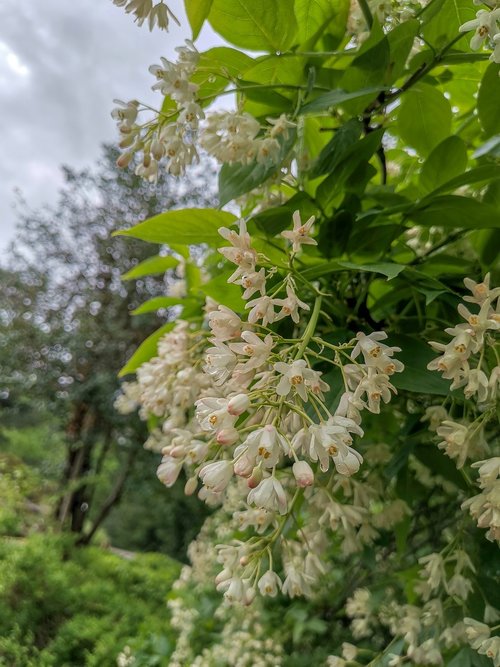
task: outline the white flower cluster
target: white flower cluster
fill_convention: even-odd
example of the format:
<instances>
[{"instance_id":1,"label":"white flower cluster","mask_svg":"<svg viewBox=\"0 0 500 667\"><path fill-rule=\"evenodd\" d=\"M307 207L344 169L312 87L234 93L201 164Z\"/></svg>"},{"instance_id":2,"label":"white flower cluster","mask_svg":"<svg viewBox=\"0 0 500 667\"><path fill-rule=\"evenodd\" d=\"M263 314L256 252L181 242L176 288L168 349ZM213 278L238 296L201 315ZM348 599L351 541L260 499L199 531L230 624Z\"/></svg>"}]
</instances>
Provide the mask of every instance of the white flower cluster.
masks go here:
<instances>
[{"instance_id":1,"label":"white flower cluster","mask_svg":"<svg viewBox=\"0 0 500 667\"><path fill-rule=\"evenodd\" d=\"M491 631L488 625L467 617L464 620L466 638L471 647L477 651L480 655L484 655L488 657L493 661L494 667L500 667L500 636L495 636L491 637Z\"/></svg>"},{"instance_id":2,"label":"white flower cluster","mask_svg":"<svg viewBox=\"0 0 500 667\"><path fill-rule=\"evenodd\" d=\"M487 5L489 9L480 9L477 13L475 19L468 21L460 26L460 32L466 32L475 31L470 41L470 46L473 50L477 50L484 46L493 49L489 59L493 62L500 63L500 9L496 0L486 0L483 4ZM480 3L475 1L475 5Z\"/></svg>"},{"instance_id":3,"label":"white flower cluster","mask_svg":"<svg viewBox=\"0 0 500 667\"><path fill-rule=\"evenodd\" d=\"M119 167L127 167L136 153L143 151L142 161L136 168L136 174L152 182L157 181L160 160L164 159L166 171L177 176L183 174L187 166L199 160L197 144L209 154L221 162L247 164L254 161L260 164L279 164L282 150L282 142L287 139L290 128L296 127L284 114L277 118L267 118L268 123L264 128L251 114L244 112L219 111L210 113L203 124L205 113L202 107L203 100L198 98L199 84L191 80L197 69L200 55L190 40L186 42L186 46L176 48L178 59L175 63L161 57L161 64L153 64L148 70L158 81L151 87L161 92L169 103L151 120L142 124L137 123L139 112L151 109L135 100L126 102L115 100L117 107L113 109L111 115L116 120L121 137L119 145L124 150L116 162Z\"/></svg>"},{"instance_id":4,"label":"white flower cluster","mask_svg":"<svg viewBox=\"0 0 500 667\"><path fill-rule=\"evenodd\" d=\"M451 389L463 388L465 399L475 399L480 414L472 421L468 418L452 419L441 405L428 408L425 418L441 439L437 446L453 459L460 470L468 459L477 461L471 467L479 469L479 484L482 490L479 494L466 500L462 505L462 509L468 509L480 528L487 529L487 538L492 541L500 540L500 501L499 458L495 457L478 461L477 459L488 455L491 450L486 435L486 427L495 417L500 384L500 367L496 341L493 335L500 329L500 288L490 288L490 276L486 275L483 282L478 283L468 278L463 281L471 294L463 299L479 307L479 313L472 313L462 302L458 307L458 312L467 322L445 330L454 337L449 344L431 343L442 355L428 364L428 369L441 371L444 378L452 380ZM473 358L475 363L471 366Z\"/></svg>"},{"instance_id":5,"label":"white flower cluster","mask_svg":"<svg viewBox=\"0 0 500 667\"><path fill-rule=\"evenodd\" d=\"M168 172L177 175L182 174L187 166L199 159L193 140L200 119L204 118L204 112L196 100L196 96L199 86L190 80L198 65L199 53L191 42L187 41L185 46L176 48L178 55L177 62L173 63L162 57L160 65L153 65L148 69L158 81L153 85L153 90L158 90L173 101L174 109L158 115L163 121L152 121L141 125L136 122L141 105L135 100L126 103L119 100L114 101L119 105L112 112L112 116L118 123L118 128L122 136L120 148L126 149L117 160L118 167L126 167L138 151L143 151L143 159L136 169L136 174L152 182L157 182L159 162L164 157L167 161L166 168ZM169 122L169 118L175 116L175 121Z\"/></svg>"},{"instance_id":6,"label":"white flower cluster","mask_svg":"<svg viewBox=\"0 0 500 667\"><path fill-rule=\"evenodd\" d=\"M306 296L314 298L314 308L297 296L297 286L303 277L294 269L294 260L303 247L314 245L312 217L303 224L298 211L293 214L293 229L281 233L290 246L289 269L283 276L266 258L255 251L244 221L237 230L221 228L219 233L229 244L218 251L236 268L227 281L241 285L248 315L246 321L226 306L209 303L206 319L210 334L192 331L187 323L180 322L160 340L157 356L139 368L137 375L138 388L126 388L127 396L118 402L128 404L130 396L140 403L143 418L152 415L165 421L153 434L150 446L164 454L157 476L169 487L175 482L184 466L188 475L185 492L194 494L201 479L200 498L212 505L223 503L229 488L236 488L241 503L233 517L240 530L252 529L259 537L219 547L218 558L223 567L215 582L228 600L250 603L258 590L263 595L274 596L280 591L292 597L311 593L313 585L325 571L319 556L325 548L324 526L342 534L342 553L351 554L378 537L377 525L392 526L403 518L406 508L380 502L376 513L371 512L370 503L376 495L357 484L348 485L348 478L358 471L364 459L354 446L354 436L363 437L362 412L380 413L382 401L387 403L396 391L389 378L404 367L393 355L400 349L384 344L385 332L359 333L350 342L336 345L317 336L322 297L307 283ZM344 391L335 409L324 397L330 388L316 364L330 365L344 381ZM312 519L300 531L290 530L289 519L305 492ZM289 339L268 327L287 319L285 330L294 331ZM333 462L339 477L338 484L325 475ZM285 578L279 577L272 562L280 562ZM205 348L203 373L200 368L201 349ZM310 314L304 324L303 313Z\"/></svg>"},{"instance_id":7,"label":"white flower cluster","mask_svg":"<svg viewBox=\"0 0 500 667\"><path fill-rule=\"evenodd\" d=\"M488 529L486 536L490 541L500 541L500 457L495 457L483 461L479 461L473 464L472 467L478 469L479 477L479 484L482 490L479 494L465 501L462 505L462 509L468 509L471 515L476 521L479 528Z\"/></svg>"}]
</instances>

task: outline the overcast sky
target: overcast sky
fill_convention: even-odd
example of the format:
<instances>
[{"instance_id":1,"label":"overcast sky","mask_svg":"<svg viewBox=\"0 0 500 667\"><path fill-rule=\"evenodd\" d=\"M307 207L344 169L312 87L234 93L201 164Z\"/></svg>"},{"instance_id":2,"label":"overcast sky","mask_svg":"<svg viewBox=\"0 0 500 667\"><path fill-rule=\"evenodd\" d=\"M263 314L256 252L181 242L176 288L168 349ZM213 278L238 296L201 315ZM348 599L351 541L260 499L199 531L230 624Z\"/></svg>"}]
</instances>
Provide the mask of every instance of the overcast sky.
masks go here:
<instances>
[{"instance_id":1,"label":"overcast sky","mask_svg":"<svg viewBox=\"0 0 500 667\"><path fill-rule=\"evenodd\" d=\"M168 33L156 29L151 34L146 26L138 28L132 17L108 0L0 0L0 144L2 151L0 159L0 250L4 249L14 230L14 190L19 187L31 207L53 202L61 182L59 167L63 163L75 167L91 165L99 156L101 142L116 142L117 134L114 122L110 117L114 97L125 100L137 98L150 103L158 102L160 95L149 90L154 81L147 66L158 61L160 55L174 58L174 48L191 36L184 13L182 0L170 0L168 4L181 21L181 28L172 23ZM206 27L197 43L200 48L206 48L218 41Z\"/></svg>"}]
</instances>

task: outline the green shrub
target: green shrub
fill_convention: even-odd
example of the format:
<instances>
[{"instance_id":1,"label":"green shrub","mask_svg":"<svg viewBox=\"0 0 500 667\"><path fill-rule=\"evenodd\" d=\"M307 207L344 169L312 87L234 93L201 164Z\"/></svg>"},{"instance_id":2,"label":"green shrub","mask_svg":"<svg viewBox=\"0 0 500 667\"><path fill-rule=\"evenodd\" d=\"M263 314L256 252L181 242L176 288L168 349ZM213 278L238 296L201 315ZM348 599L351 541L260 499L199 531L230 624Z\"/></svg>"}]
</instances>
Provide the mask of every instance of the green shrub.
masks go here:
<instances>
[{"instance_id":1,"label":"green shrub","mask_svg":"<svg viewBox=\"0 0 500 667\"><path fill-rule=\"evenodd\" d=\"M95 547L75 548L67 537L37 534L23 540L3 540L0 544L0 658L0 664L17 667L99 666L116 665L117 654L129 643L145 647L151 644L152 652L157 653L171 643L165 598L178 574L179 565L167 557L155 554L138 554L129 560ZM164 637L163 648L158 646L159 637Z\"/></svg>"}]
</instances>

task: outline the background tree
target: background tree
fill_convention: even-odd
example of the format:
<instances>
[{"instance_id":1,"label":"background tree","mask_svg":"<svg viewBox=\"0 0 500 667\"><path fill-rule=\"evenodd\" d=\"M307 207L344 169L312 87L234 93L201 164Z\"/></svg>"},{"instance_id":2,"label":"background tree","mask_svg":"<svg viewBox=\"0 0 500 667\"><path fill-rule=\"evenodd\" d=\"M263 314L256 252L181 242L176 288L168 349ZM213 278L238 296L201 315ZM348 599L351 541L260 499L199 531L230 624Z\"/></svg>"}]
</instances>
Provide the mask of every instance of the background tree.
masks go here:
<instances>
[{"instance_id":1,"label":"background tree","mask_svg":"<svg viewBox=\"0 0 500 667\"><path fill-rule=\"evenodd\" d=\"M32 211L23 201L19 215L19 230L8 264L0 273L3 285L0 309L1 400L3 414L26 425L27 415L53 414L64 433L65 459L61 477L61 492L56 512L59 524L77 534L81 543L90 540L122 495L126 479L140 458L147 463L147 473L136 475L136 480L151 474L151 455L141 451L146 427L135 417L120 416L112 407L119 385L118 372L139 342L165 320L167 310L131 317L131 312L147 299L165 294L167 286L173 279L173 270L131 281L122 281L122 274L134 268L150 254L150 249L140 242L110 238L111 232L168 209L191 205L195 202L215 203L206 179L195 172L189 187L179 186L172 178L153 188L129 171L120 171L115 167L116 151L106 146L97 170L78 171L64 167L65 184L55 207ZM136 536L134 546L144 546L142 538Z\"/></svg>"}]
</instances>

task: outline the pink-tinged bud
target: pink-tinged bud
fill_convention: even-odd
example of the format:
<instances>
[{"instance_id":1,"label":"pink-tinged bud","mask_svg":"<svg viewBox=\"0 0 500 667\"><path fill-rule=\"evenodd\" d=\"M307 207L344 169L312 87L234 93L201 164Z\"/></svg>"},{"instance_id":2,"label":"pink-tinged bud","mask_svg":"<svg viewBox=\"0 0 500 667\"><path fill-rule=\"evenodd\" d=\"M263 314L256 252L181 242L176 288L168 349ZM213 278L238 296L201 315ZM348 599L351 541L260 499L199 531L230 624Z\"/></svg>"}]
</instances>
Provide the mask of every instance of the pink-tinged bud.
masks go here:
<instances>
[{"instance_id":1,"label":"pink-tinged bud","mask_svg":"<svg viewBox=\"0 0 500 667\"><path fill-rule=\"evenodd\" d=\"M131 161L132 157L132 153L131 152L127 152L120 155L117 160L116 163L119 168L126 168L129 164Z\"/></svg>"},{"instance_id":2,"label":"pink-tinged bud","mask_svg":"<svg viewBox=\"0 0 500 667\"><path fill-rule=\"evenodd\" d=\"M172 445L169 445L162 448L161 453L163 455L170 455L173 448Z\"/></svg>"},{"instance_id":3,"label":"pink-tinged bud","mask_svg":"<svg viewBox=\"0 0 500 667\"><path fill-rule=\"evenodd\" d=\"M171 450L169 455L175 458L180 458L184 456L185 452L185 448L182 446L174 446Z\"/></svg>"},{"instance_id":4,"label":"pink-tinged bud","mask_svg":"<svg viewBox=\"0 0 500 667\"><path fill-rule=\"evenodd\" d=\"M231 445L237 442L239 438L239 434L236 428L227 428L219 431L216 438L217 443L221 445Z\"/></svg>"},{"instance_id":5,"label":"pink-tinged bud","mask_svg":"<svg viewBox=\"0 0 500 667\"><path fill-rule=\"evenodd\" d=\"M246 556L242 556L239 560L240 565L243 567L247 565L249 561L248 557Z\"/></svg>"},{"instance_id":6,"label":"pink-tinged bud","mask_svg":"<svg viewBox=\"0 0 500 667\"><path fill-rule=\"evenodd\" d=\"M251 475L247 481L247 484L250 489L256 488L261 481L263 476L262 470L260 466L256 466L253 470Z\"/></svg>"},{"instance_id":7,"label":"pink-tinged bud","mask_svg":"<svg viewBox=\"0 0 500 667\"><path fill-rule=\"evenodd\" d=\"M185 495L186 495L190 496L194 494L196 490L198 485L198 481L196 477L190 477L192 478L188 479L185 485L184 490Z\"/></svg>"},{"instance_id":8,"label":"pink-tinged bud","mask_svg":"<svg viewBox=\"0 0 500 667\"><path fill-rule=\"evenodd\" d=\"M165 150L164 146L158 139L154 139L151 145L151 151L153 156L156 160L160 160L164 155L165 154Z\"/></svg>"},{"instance_id":9,"label":"pink-tinged bud","mask_svg":"<svg viewBox=\"0 0 500 667\"><path fill-rule=\"evenodd\" d=\"M179 475L182 468L182 463L170 458L167 456L162 459L162 461L157 470L157 475L159 479L165 486L170 487L175 483Z\"/></svg>"},{"instance_id":10,"label":"pink-tinged bud","mask_svg":"<svg viewBox=\"0 0 500 667\"><path fill-rule=\"evenodd\" d=\"M148 153L144 153L143 160L143 165L146 169L147 168L150 166L151 162L151 155Z\"/></svg>"},{"instance_id":11,"label":"pink-tinged bud","mask_svg":"<svg viewBox=\"0 0 500 667\"><path fill-rule=\"evenodd\" d=\"M238 416L244 413L249 408L250 404L250 400L246 394L241 393L235 396L230 399L227 405L227 410L229 414L234 416Z\"/></svg>"},{"instance_id":12,"label":"pink-tinged bud","mask_svg":"<svg viewBox=\"0 0 500 667\"><path fill-rule=\"evenodd\" d=\"M239 476L247 478L252 474L253 469L254 465L254 461L245 455L243 455L235 462L234 467L234 473Z\"/></svg>"},{"instance_id":13,"label":"pink-tinged bud","mask_svg":"<svg viewBox=\"0 0 500 667\"><path fill-rule=\"evenodd\" d=\"M298 487L303 488L310 486L314 483L314 474L312 469L310 465L305 461L296 461L293 465L292 470Z\"/></svg>"}]
</instances>

